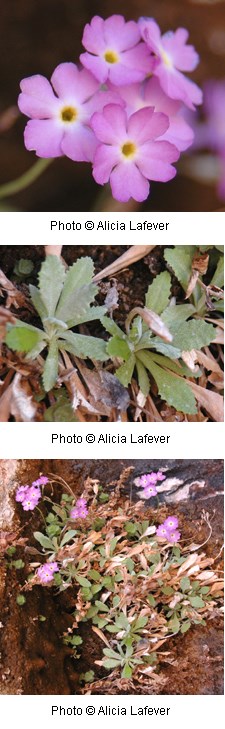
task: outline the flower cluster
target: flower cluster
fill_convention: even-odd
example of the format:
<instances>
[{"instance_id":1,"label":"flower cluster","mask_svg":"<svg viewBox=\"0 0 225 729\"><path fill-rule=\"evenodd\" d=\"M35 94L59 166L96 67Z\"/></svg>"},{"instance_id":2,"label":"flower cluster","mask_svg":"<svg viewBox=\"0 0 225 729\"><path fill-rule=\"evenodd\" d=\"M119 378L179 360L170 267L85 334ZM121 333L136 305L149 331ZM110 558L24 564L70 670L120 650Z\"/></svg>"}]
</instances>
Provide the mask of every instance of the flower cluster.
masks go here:
<instances>
[{"instance_id":1,"label":"flower cluster","mask_svg":"<svg viewBox=\"0 0 225 729\"><path fill-rule=\"evenodd\" d=\"M59 568L57 562L46 562L46 563L40 566L37 570L37 575L42 585L50 582L54 579L54 574L59 571Z\"/></svg>"},{"instance_id":2,"label":"flower cluster","mask_svg":"<svg viewBox=\"0 0 225 729\"><path fill-rule=\"evenodd\" d=\"M70 512L70 517L71 519L84 518L88 515L87 503L85 499L83 498L79 498L76 502L75 506L74 506Z\"/></svg>"},{"instance_id":3,"label":"flower cluster","mask_svg":"<svg viewBox=\"0 0 225 729\"><path fill-rule=\"evenodd\" d=\"M194 47L187 44L188 32L182 28L162 35L156 22L149 18L140 18L138 22L126 21L122 15L113 15L104 20L97 15L85 26L82 41L85 51L80 56L80 66L73 63L61 63L53 72L50 83L45 77L39 74L23 79L18 103L20 110L30 118L25 129L25 145L28 150L34 150L39 157L50 158L65 155L74 161L84 161L93 163L93 178L101 185L110 182L114 198L126 203L131 197L140 202L148 197L150 189L149 180L167 182L177 174L172 164L177 161L181 151L187 149L193 141L193 133L182 114L186 106L192 109L203 100L201 91L183 72L195 70L199 59Z\"/></svg>"},{"instance_id":4,"label":"flower cluster","mask_svg":"<svg viewBox=\"0 0 225 729\"><path fill-rule=\"evenodd\" d=\"M36 481L32 482L31 486L27 485L18 487L15 498L17 502L21 503L24 511L32 510L37 506L42 495L41 492L40 486L44 485L48 482L48 478L44 476L40 476Z\"/></svg>"},{"instance_id":5,"label":"flower cluster","mask_svg":"<svg viewBox=\"0 0 225 729\"><path fill-rule=\"evenodd\" d=\"M157 471L159 472L153 472L146 474L142 475L138 480L138 486L141 486L144 490L144 497L147 498L157 495L157 481L162 481L166 478L161 471Z\"/></svg>"},{"instance_id":6,"label":"flower cluster","mask_svg":"<svg viewBox=\"0 0 225 729\"><path fill-rule=\"evenodd\" d=\"M176 543L180 538L181 534L178 530L178 520L176 516L171 516L167 517L163 524L162 524L157 528L156 532L157 536L166 540L170 542L171 543Z\"/></svg>"}]
</instances>

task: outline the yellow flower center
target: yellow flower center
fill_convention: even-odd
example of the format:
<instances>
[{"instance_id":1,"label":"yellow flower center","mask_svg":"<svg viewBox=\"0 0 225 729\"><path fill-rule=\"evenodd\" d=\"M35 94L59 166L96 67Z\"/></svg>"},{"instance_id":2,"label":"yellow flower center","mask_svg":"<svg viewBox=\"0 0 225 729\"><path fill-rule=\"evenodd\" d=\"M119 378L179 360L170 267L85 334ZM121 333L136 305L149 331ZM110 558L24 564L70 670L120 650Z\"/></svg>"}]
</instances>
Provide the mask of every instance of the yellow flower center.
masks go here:
<instances>
[{"instance_id":1,"label":"yellow flower center","mask_svg":"<svg viewBox=\"0 0 225 729\"><path fill-rule=\"evenodd\" d=\"M173 64L169 56L165 51L161 49L161 57L163 62L167 67L172 68L173 66Z\"/></svg>"},{"instance_id":2,"label":"yellow flower center","mask_svg":"<svg viewBox=\"0 0 225 729\"><path fill-rule=\"evenodd\" d=\"M134 143L129 141L125 143L124 143L121 149L122 153L126 158L133 158L136 152L136 147Z\"/></svg>"},{"instance_id":3,"label":"yellow flower center","mask_svg":"<svg viewBox=\"0 0 225 729\"><path fill-rule=\"evenodd\" d=\"M105 61L108 63L113 64L118 62L119 58L116 52L111 50L107 50L104 55Z\"/></svg>"},{"instance_id":4,"label":"yellow flower center","mask_svg":"<svg viewBox=\"0 0 225 729\"><path fill-rule=\"evenodd\" d=\"M68 106L63 108L60 113L61 119L64 122L70 123L75 121L77 119L78 113L76 109L76 108Z\"/></svg>"}]
</instances>

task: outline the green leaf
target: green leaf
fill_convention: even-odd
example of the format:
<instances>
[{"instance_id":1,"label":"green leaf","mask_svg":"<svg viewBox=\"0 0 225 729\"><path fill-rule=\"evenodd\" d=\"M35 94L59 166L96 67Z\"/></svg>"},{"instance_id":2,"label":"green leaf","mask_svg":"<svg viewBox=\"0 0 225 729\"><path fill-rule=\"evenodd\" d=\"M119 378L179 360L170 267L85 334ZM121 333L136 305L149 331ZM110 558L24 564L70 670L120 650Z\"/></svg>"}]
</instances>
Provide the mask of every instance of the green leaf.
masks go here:
<instances>
[{"instance_id":1,"label":"green leaf","mask_svg":"<svg viewBox=\"0 0 225 729\"><path fill-rule=\"evenodd\" d=\"M54 316L57 304L62 290L65 277L65 269L61 259L54 255L48 255L41 267L39 274L39 288L41 297L47 312L47 316Z\"/></svg>"},{"instance_id":2,"label":"green leaf","mask_svg":"<svg viewBox=\"0 0 225 729\"><path fill-rule=\"evenodd\" d=\"M44 415L44 421L49 422L77 422L78 420L66 395L60 394L55 403L45 410Z\"/></svg>"},{"instance_id":3,"label":"green leaf","mask_svg":"<svg viewBox=\"0 0 225 729\"><path fill-rule=\"evenodd\" d=\"M67 543L76 535L77 531L78 530L68 530L64 535L62 541L60 543L60 547L62 547Z\"/></svg>"},{"instance_id":4,"label":"green leaf","mask_svg":"<svg viewBox=\"0 0 225 729\"><path fill-rule=\"evenodd\" d=\"M16 569L22 569L25 565L25 564L22 559L17 559L19 560L14 560L12 563L12 564L15 568Z\"/></svg>"},{"instance_id":5,"label":"green leaf","mask_svg":"<svg viewBox=\"0 0 225 729\"><path fill-rule=\"evenodd\" d=\"M104 659L104 667L110 669L110 668L114 668L119 666L121 662L120 659L113 659L107 658L109 659Z\"/></svg>"},{"instance_id":6,"label":"green leaf","mask_svg":"<svg viewBox=\"0 0 225 729\"><path fill-rule=\"evenodd\" d=\"M8 329L5 339L5 341L8 347L19 352L28 352L38 345L38 344L42 338L43 333L37 329L29 329L25 324L22 326L14 326L8 325L7 329Z\"/></svg>"},{"instance_id":7,"label":"green leaf","mask_svg":"<svg viewBox=\"0 0 225 729\"><path fill-rule=\"evenodd\" d=\"M122 365L117 369L115 373L117 377L121 383L126 388L131 381L135 364L135 358L134 354L131 354L130 358Z\"/></svg>"},{"instance_id":8,"label":"green leaf","mask_svg":"<svg viewBox=\"0 0 225 729\"><path fill-rule=\"evenodd\" d=\"M193 305L189 304L182 304L170 306L165 310L161 316L162 319L173 335L173 331L177 324L181 325L184 322L191 317L191 315L195 313L195 309Z\"/></svg>"},{"instance_id":9,"label":"green leaf","mask_svg":"<svg viewBox=\"0 0 225 729\"><path fill-rule=\"evenodd\" d=\"M136 359L136 365L138 380L138 384L141 391L146 398L149 395L150 385L149 377L144 366L140 360Z\"/></svg>"},{"instance_id":10,"label":"green leaf","mask_svg":"<svg viewBox=\"0 0 225 729\"><path fill-rule=\"evenodd\" d=\"M95 603L96 607L102 612L108 612L109 610L109 609L102 601L96 600Z\"/></svg>"},{"instance_id":11,"label":"green leaf","mask_svg":"<svg viewBox=\"0 0 225 729\"><path fill-rule=\"evenodd\" d=\"M148 594L147 598L150 605L150 606L155 607L156 603L154 596L152 594Z\"/></svg>"},{"instance_id":12,"label":"green leaf","mask_svg":"<svg viewBox=\"0 0 225 729\"><path fill-rule=\"evenodd\" d=\"M221 255L218 261L216 270L210 283L211 286L214 285L220 288L222 288L224 284L224 259Z\"/></svg>"},{"instance_id":13,"label":"green leaf","mask_svg":"<svg viewBox=\"0 0 225 729\"><path fill-rule=\"evenodd\" d=\"M126 336L122 330L113 320L106 316L101 317L101 322L104 327L108 333L109 333L113 336L117 336L121 338L125 338Z\"/></svg>"},{"instance_id":14,"label":"green leaf","mask_svg":"<svg viewBox=\"0 0 225 729\"><path fill-rule=\"evenodd\" d=\"M72 298L75 291L77 296L78 290L87 285L91 284L93 278L94 272L94 265L92 259L89 257L82 257L75 262L67 271L65 277L63 289L57 309L57 316L64 319L64 315L58 312L64 311L65 307L72 302Z\"/></svg>"},{"instance_id":15,"label":"green leaf","mask_svg":"<svg viewBox=\"0 0 225 729\"><path fill-rule=\"evenodd\" d=\"M175 347L179 347L183 351L190 351L193 349L199 349L210 344L214 340L216 335L216 331L213 325L209 324L204 321L199 319L200 320L192 320L184 323L180 326L176 333L174 333L173 343Z\"/></svg>"},{"instance_id":16,"label":"green leaf","mask_svg":"<svg viewBox=\"0 0 225 729\"><path fill-rule=\"evenodd\" d=\"M49 349L47 357L45 362L42 379L43 379L43 385L46 392L49 392L54 386L57 379L58 373L58 346L56 338L53 338L49 345Z\"/></svg>"},{"instance_id":17,"label":"green leaf","mask_svg":"<svg viewBox=\"0 0 225 729\"><path fill-rule=\"evenodd\" d=\"M196 608L200 608L205 606L205 602L203 601L201 597L197 596L188 596L188 598L192 607Z\"/></svg>"},{"instance_id":18,"label":"green leaf","mask_svg":"<svg viewBox=\"0 0 225 729\"><path fill-rule=\"evenodd\" d=\"M42 299L38 288L31 284L30 283L29 288L30 294L32 302L42 321L48 315L46 307Z\"/></svg>"},{"instance_id":19,"label":"green leaf","mask_svg":"<svg viewBox=\"0 0 225 729\"><path fill-rule=\"evenodd\" d=\"M164 400L179 411L192 414L197 412L194 396L189 385L181 378L179 378L174 375L167 372L160 367L150 358L148 353L141 352L138 356L140 356L143 363L150 372L156 382L160 396Z\"/></svg>"},{"instance_id":20,"label":"green leaf","mask_svg":"<svg viewBox=\"0 0 225 729\"><path fill-rule=\"evenodd\" d=\"M127 664L126 664L123 669L121 676L123 678L129 679L132 675L132 668Z\"/></svg>"},{"instance_id":21,"label":"green leaf","mask_svg":"<svg viewBox=\"0 0 225 729\"><path fill-rule=\"evenodd\" d=\"M86 308L84 313L79 315L78 310L78 306L75 307L76 313L76 314L73 318L68 320L67 323L68 327L71 328L78 325L83 323L88 322L95 320L100 320L102 317L107 311L107 307L105 306L94 306L90 307L89 304ZM85 296L86 297L87 296L87 292L86 291Z\"/></svg>"},{"instance_id":22,"label":"green leaf","mask_svg":"<svg viewBox=\"0 0 225 729\"><path fill-rule=\"evenodd\" d=\"M148 617L144 616L139 616L135 622L133 629L131 624L131 630L137 631L143 628L144 628L148 621Z\"/></svg>"},{"instance_id":23,"label":"green leaf","mask_svg":"<svg viewBox=\"0 0 225 729\"><path fill-rule=\"evenodd\" d=\"M180 622L177 616L177 615L174 614L172 618L170 620L168 624L168 626L170 630L172 633L176 633L179 632L180 628Z\"/></svg>"},{"instance_id":24,"label":"green leaf","mask_svg":"<svg viewBox=\"0 0 225 729\"><path fill-rule=\"evenodd\" d=\"M95 337L87 336L70 332L64 332L62 340L58 340L58 345L60 349L64 349L81 358L85 358L88 357L93 360L94 359L104 361L109 358L106 351L106 343L102 339Z\"/></svg>"},{"instance_id":25,"label":"green leaf","mask_svg":"<svg viewBox=\"0 0 225 729\"><path fill-rule=\"evenodd\" d=\"M53 545L51 540L42 533L37 531L38 532L34 532L34 538L40 543L43 548L48 549L53 549Z\"/></svg>"},{"instance_id":26,"label":"green leaf","mask_svg":"<svg viewBox=\"0 0 225 729\"><path fill-rule=\"evenodd\" d=\"M26 603L26 599L24 595L19 594L16 599L16 601L17 605L22 606Z\"/></svg>"},{"instance_id":27,"label":"green leaf","mask_svg":"<svg viewBox=\"0 0 225 729\"><path fill-rule=\"evenodd\" d=\"M180 629L180 632L183 634L189 630L191 626L191 622L188 620L184 622L183 622Z\"/></svg>"},{"instance_id":28,"label":"green leaf","mask_svg":"<svg viewBox=\"0 0 225 729\"><path fill-rule=\"evenodd\" d=\"M76 574L76 580L81 587L91 587L91 582L86 578L82 576Z\"/></svg>"},{"instance_id":29,"label":"green leaf","mask_svg":"<svg viewBox=\"0 0 225 729\"><path fill-rule=\"evenodd\" d=\"M170 274L166 271L161 273L154 278L153 283L149 287L145 299L145 306L149 309L160 315L164 311L168 305L170 296L171 278Z\"/></svg>"},{"instance_id":30,"label":"green leaf","mask_svg":"<svg viewBox=\"0 0 225 729\"><path fill-rule=\"evenodd\" d=\"M177 348L176 348L172 345L165 342L163 342L157 337L153 337L149 346L150 350L154 349L158 352L172 359L178 359L181 355L181 350Z\"/></svg>"},{"instance_id":31,"label":"green leaf","mask_svg":"<svg viewBox=\"0 0 225 729\"><path fill-rule=\"evenodd\" d=\"M176 246L173 248L166 248L164 251L164 257L166 261L173 270L176 277L181 284L184 290L186 291L192 270L192 263L193 257L196 251L196 246Z\"/></svg>"},{"instance_id":32,"label":"green leaf","mask_svg":"<svg viewBox=\"0 0 225 729\"><path fill-rule=\"evenodd\" d=\"M126 361L129 359L131 352L129 347L128 344L125 339L121 339L121 338L117 336L113 336L109 341L106 348L107 349L107 353L112 357L120 357L124 360Z\"/></svg>"},{"instance_id":33,"label":"green leaf","mask_svg":"<svg viewBox=\"0 0 225 729\"><path fill-rule=\"evenodd\" d=\"M184 592L190 589L191 584L189 578L187 577L183 577L180 582L180 586L183 593Z\"/></svg>"}]
</instances>

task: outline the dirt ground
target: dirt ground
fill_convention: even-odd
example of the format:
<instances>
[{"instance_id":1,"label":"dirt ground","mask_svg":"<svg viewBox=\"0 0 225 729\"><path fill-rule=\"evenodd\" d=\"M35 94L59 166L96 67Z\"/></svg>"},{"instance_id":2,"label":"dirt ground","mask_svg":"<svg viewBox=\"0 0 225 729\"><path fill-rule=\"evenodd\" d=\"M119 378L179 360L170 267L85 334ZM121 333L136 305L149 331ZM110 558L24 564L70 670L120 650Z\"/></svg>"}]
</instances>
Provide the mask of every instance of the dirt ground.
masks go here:
<instances>
[{"instance_id":1,"label":"dirt ground","mask_svg":"<svg viewBox=\"0 0 225 729\"><path fill-rule=\"evenodd\" d=\"M15 597L19 590L18 572L7 570L4 558L0 568L0 610L2 626L0 633L2 659L1 668L1 694L80 694L83 690L79 683L79 673L93 669L93 661L101 659L102 643L86 624L82 626L83 641L81 658L78 662L71 658L70 649L61 642L62 635L71 625L74 606L72 590L57 596L51 589L36 587L27 594L26 604L21 608L16 605ZM124 467L133 467L121 499L134 494L134 480L136 476L155 468L166 468L169 478L179 478L181 484L175 488L171 486L171 501L174 511L178 515L183 537L201 543L206 537L206 527L201 518L203 508L209 515L213 529L212 537L204 549L208 555L215 557L219 553L222 542L223 518L223 462L214 460L200 461L143 460L91 461L72 460L68 461L58 460L19 461L14 481L10 481L11 493L18 484L24 484L37 478L40 473L62 475L77 496L81 493L83 482L87 475L99 479L103 486L119 478ZM204 626L193 626L185 636L175 636L164 649L170 651L169 655L161 657L157 672L159 681L153 686L149 679L132 686L125 680L111 680L100 667L95 667L95 680L100 680L100 687L95 694L169 694L223 694L222 658L223 654L223 621L215 616ZM15 511L14 523L10 525L10 534L14 528L21 529L20 536L29 538L37 524L37 517L32 513L22 516L19 504ZM143 502L143 516L155 519L158 510L152 502ZM190 488L186 499L180 499L183 483L189 484ZM167 517L169 510L162 492L160 508ZM18 551L18 557L24 556L22 547ZM45 622L40 622L40 614L46 617ZM8 532L6 523L2 527ZM217 567L223 569L218 560Z\"/></svg>"},{"instance_id":2,"label":"dirt ground","mask_svg":"<svg viewBox=\"0 0 225 729\"><path fill-rule=\"evenodd\" d=\"M207 78L220 78L224 76L224 41L225 25L224 2L203 0L160 0L152 0L150 8L148 0L124 0L104 1L76 0L75 4L68 0L38 0L13 0L2 4L0 31L1 54L3 66L1 86L0 112L17 104L20 79L38 73L50 77L56 65L64 61L76 62L82 49L81 40L84 25L96 14L106 17L115 13L124 13L126 20L151 15L160 25L162 32L181 26L187 27L190 33L190 42L195 45L200 55L200 65L190 77L201 85ZM101 190L93 181L89 165L73 163L65 157L55 161L48 170L33 186L8 200L14 209L32 211L75 211L90 210L95 206L97 210L104 210L106 205L112 206L112 200L99 197ZM199 184L180 175L168 184L153 183L151 195L141 209L152 211L163 210L167 211L216 210L222 206L213 187ZM12 180L19 176L32 165L36 158L34 154L26 151L23 142L24 117L19 115L12 128L0 135L1 182ZM122 206L114 201L113 209L120 210Z\"/></svg>"}]
</instances>

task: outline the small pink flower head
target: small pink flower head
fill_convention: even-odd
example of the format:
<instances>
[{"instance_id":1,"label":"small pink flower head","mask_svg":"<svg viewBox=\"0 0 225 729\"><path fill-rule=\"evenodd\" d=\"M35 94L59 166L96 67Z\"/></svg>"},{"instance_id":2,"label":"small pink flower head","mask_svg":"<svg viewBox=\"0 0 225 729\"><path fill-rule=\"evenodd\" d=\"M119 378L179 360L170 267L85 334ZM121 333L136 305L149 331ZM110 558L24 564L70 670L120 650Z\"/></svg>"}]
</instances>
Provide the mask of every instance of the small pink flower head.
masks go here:
<instances>
[{"instance_id":1,"label":"small pink flower head","mask_svg":"<svg viewBox=\"0 0 225 729\"><path fill-rule=\"evenodd\" d=\"M15 500L18 502L23 503L24 499L25 499L30 487L27 484L26 486L22 486L18 487L17 491L16 492Z\"/></svg>"},{"instance_id":2,"label":"small pink flower head","mask_svg":"<svg viewBox=\"0 0 225 729\"><path fill-rule=\"evenodd\" d=\"M48 477L44 476L40 476L36 481L32 482L32 486L37 486L37 487L42 485L46 485L49 481Z\"/></svg>"},{"instance_id":3,"label":"small pink flower head","mask_svg":"<svg viewBox=\"0 0 225 729\"><path fill-rule=\"evenodd\" d=\"M168 542L173 543L175 543L179 541L181 536L181 533L177 530L172 531L168 530L167 531L167 536Z\"/></svg>"},{"instance_id":4,"label":"small pink flower head","mask_svg":"<svg viewBox=\"0 0 225 729\"><path fill-rule=\"evenodd\" d=\"M157 536L166 540L168 539L168 533L166 528L164 524L162 524L157 528L156 533Z\"/></svg>"},{"instance_id":5,"label":"small pink flower head","mask_svg":"<svg viewBox=\"0 0 225 729\"><path fill-rule=\"evenodd\" d=\"M90 118L96 110L101 110L104 105L115 98L111 93L99 91L99 84L91 73L84 69L79 69L74 63L61 63L55 70L51 78L51 84L43 75L36 75L23 79L20 84L21 92L18 100L19 110L31 118L26 126L24 135L25 145L28 150L34 150L38 156L45 158L52 158L64 155L75 161L92 161L97 144L94 133L90 127Z\"/></svg>"},{"instance_id":6,"label":"small pink flower head","mask_svg":"<svg viewBox=\"0 0 225 729\"><path fill-rule=\"evenodd\" d=\"M169 119L165 114L154 112L153 108L149 107L141 109L133 114L128 118L126 112L120 105L110 104L104 108L102 113L95 113L92 118L91 125L99 141L99 145L96 151L94 159L93 172L94 179L102 185L110 181L113 197L122 202L126 202L131 198L141 202L148 197L150 188L149 180L156 180L165 182L175 177L176 171L170 163L178 160L179 153L176 147L168 142L156 140L168 129Z\"/></svg>"},{"instance_id":7,"label":"small pink flower head","mask_svg":"<svg viewBox=\"0 0 225 729\"><path fill-rule=\"evenodd\" d=\"M81 498L77 499L76 503L76 507L79 508L85 508L87 504L87 502L84 498L80 497Z\"/></svg>"},{"instance_id":8,"label":"small pink flower head","mask_svg":"<svg viewBox=\"0 0 225 729\"><path fill-rule=\"evenodd\" d=\"M59 571L59 568L57 562L48 562L39 567L37 571L37 574L39 578L41 583L44 584L48 583L52 581L54 577L54 574Z\"/></svg>"},{"instance_id":9,"label":"small pink flower head","mask_svg":"<svg viewBox=\"0 0 225 729\"><path fill-rule=\"evenodd\" d=\"M145 488L149 485L154 484L156 484L157 478L155 473L153 472L152 472L148 474L143 474L139 479L139 485L144 488Z\"/></svg>"},{"instance_id":10,"label":"small pink flower head","mask_svg":"<svg viewBox=\"0 0 225 729\"><path fill-rule=\"evenodd\" d=\"M173 144L181 151L185 150L193 143L194 133L192 128L182 116L182 112L184 108L182 102L177 100L172 99L162 90L159 80L154 74L151 78L140 84L133 84L120 87L119 91L121 96L127 105L128 116L141 108L147 107L154 107L155 112L161 112L167 115L169 119L169 127L160 138Z\"/></svg>"},{"instance_id":11,"label":"small pink flower head","mask_svg":"<svg viewBox=\"0 0 225 729\"><path fill-rule=\"evenodd\" d=\"M123 84L141 81L152 71L153 63L148 48L141 40L141 36L139 28L136 22L132 21L126 22L122 15L113 15L105 20L98 16L93 17L90 24L85 25L82 42L87 52L80 55L80 62L97 78L100 83L105 83L108 79L117 86Z\"/></svg>"},{"instance_id":12,"label":"small pink flower head","mask_svg":"<svg viewBox=\"0 0 225 729\"><path fill-rule=\"evenodd\" d=\"M164 525L167 530L168 531L172 531L173 533L175 529L176 530L178 526L178 518L175 516L170 516L164 521Z\"/></svg>"},{"instance_id":13,"label":"small pink flower head","mask_svg":"<svg viewBox=\"0 0 225 729\"><path fill-rule=\"evenodd\" d=\"M179 28L174 32L170 31L161 36L160 29L155 20L148 18L139 18L139 25L142 38L144 39L149 49L154 55L155 59L155 63L153 71L154 75L158 77L162 88L168 96L174 99L181 100L187 106L192 109L197 105L202 103L202 93L198 86L183 74L182 71L193 71L196 67L199 61L199 57L193 46L186 44L188 37L188 31L183 28Z\"/></svg>"},{"instance_id":14,"label":"small pink flower head","mask_svg":"<svg viewBox=\"0 0 225 729\"><path fill-rule=\"evenodd\" d=\"M76 503L75 507L70 511L70 518L75 519L81 518L85 518L88 514L87 503L85 499L83 498L79 498Z\"/></svg>"},{"instance_id":15,"label":"small pink flower head","mask_svg":"<svg viewBox=\"0 0 225 729\"><path fill-rule=\"evenodd\" d=\"M163 474L161 471L158 471L157 476L157 481L161 481L165 480L166 476L164 475Z\"/></svg>"},{"instance_id":16,"label":"small pink flower head","mask_svg":"<svg viewBox=\"0 0 225 729\"><path fill-rule=\"evenodd\" d=\"M144 489L144 496L148 498L152 497L157 495L157 490L155 485L150 485L149 483Z\"/></svg>"}]
</instances>

